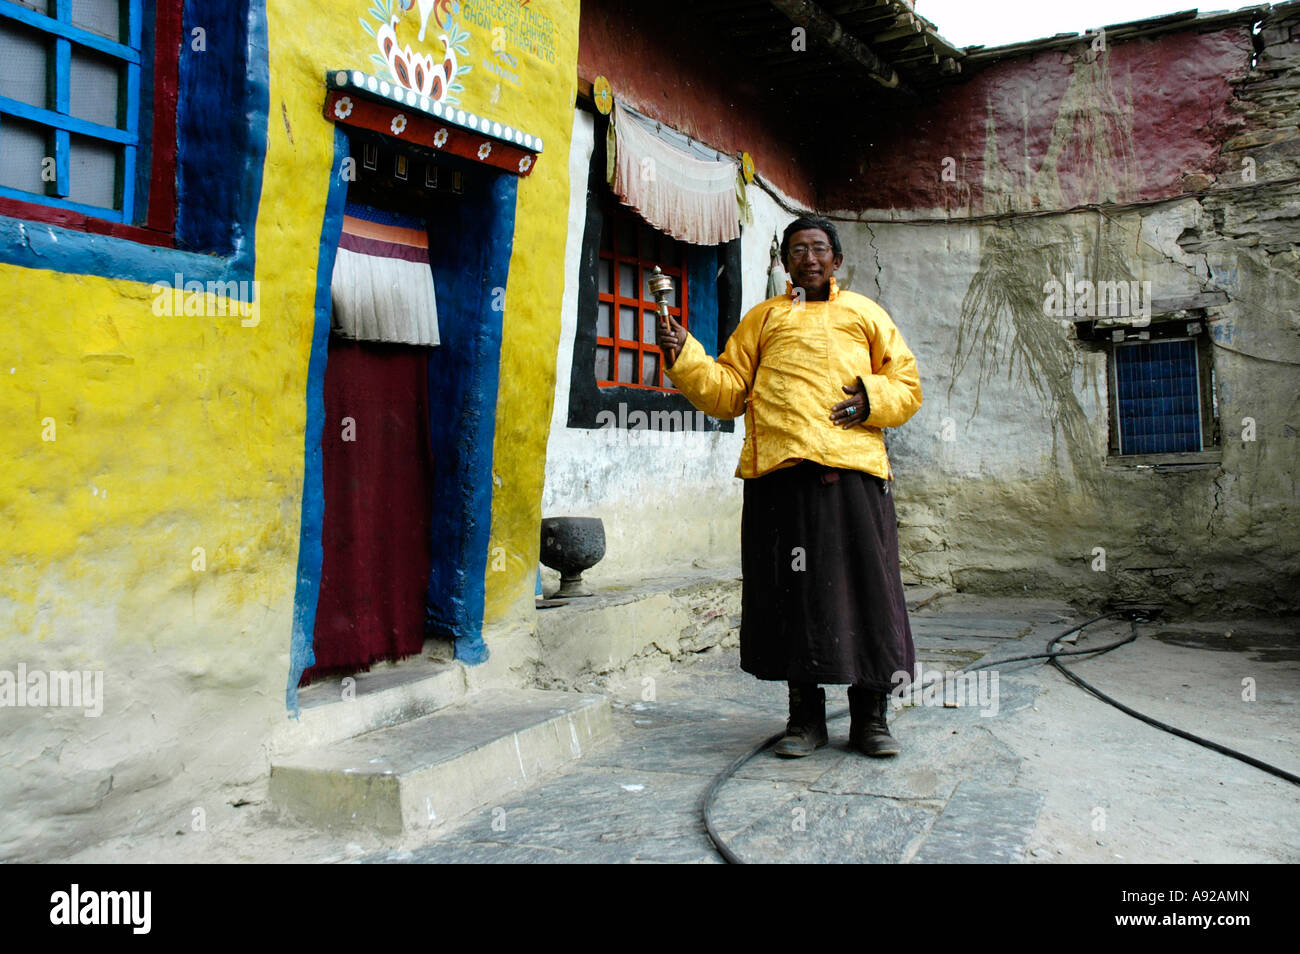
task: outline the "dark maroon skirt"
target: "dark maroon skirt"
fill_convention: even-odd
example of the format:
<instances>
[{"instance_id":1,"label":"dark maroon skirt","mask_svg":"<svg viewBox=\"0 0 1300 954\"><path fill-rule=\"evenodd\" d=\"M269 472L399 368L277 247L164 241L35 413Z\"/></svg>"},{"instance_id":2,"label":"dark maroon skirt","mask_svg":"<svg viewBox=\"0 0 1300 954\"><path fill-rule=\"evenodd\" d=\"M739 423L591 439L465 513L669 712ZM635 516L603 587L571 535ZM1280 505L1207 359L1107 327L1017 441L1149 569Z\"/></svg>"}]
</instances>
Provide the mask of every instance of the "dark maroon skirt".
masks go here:
<instances>
[{"instance_id":1,"label":"dark maroon skirt","mask_svg":"<svg viewBox=\"0 0 1300 954\"><path fill-rule=\"evenodd\" d=\"M888 692L900 684L895 674L904 673L903 685L911 682L915 656L898 561L897 520L889 482L865 472L828 468L813 462L805 462L745 481L742 520L742 620L740 636L742 669L761 679L830 684L861 684Z\"/></svg>"}]
</instances>

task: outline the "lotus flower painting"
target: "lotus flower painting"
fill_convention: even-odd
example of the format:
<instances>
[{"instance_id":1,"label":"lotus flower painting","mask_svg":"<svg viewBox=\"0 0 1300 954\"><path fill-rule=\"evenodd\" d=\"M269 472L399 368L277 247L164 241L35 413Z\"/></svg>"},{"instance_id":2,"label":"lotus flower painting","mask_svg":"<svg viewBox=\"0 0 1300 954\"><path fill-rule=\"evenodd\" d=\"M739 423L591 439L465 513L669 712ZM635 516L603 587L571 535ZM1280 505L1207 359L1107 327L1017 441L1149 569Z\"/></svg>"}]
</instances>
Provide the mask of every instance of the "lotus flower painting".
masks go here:
<instances>
[{"instance_id":1,"label":"lotus flower painting","mask_svg":"<svg viewBox=\"0 0 1300 954\"><path fill-rule=\"evenodd\" d=\"M374 23L362 17L361 25L376 41L378 52L370 55L377 75L429 99L433 102L454 105L459 104L457 94L465 89L458 79L473 68L460 62L462 58L468 58L468 32L459 28L453 18L460 10L457 0L370 0L369 14ZM419 10L413 15L408 15L417 5Z\"/></svg>"}]
</instances>

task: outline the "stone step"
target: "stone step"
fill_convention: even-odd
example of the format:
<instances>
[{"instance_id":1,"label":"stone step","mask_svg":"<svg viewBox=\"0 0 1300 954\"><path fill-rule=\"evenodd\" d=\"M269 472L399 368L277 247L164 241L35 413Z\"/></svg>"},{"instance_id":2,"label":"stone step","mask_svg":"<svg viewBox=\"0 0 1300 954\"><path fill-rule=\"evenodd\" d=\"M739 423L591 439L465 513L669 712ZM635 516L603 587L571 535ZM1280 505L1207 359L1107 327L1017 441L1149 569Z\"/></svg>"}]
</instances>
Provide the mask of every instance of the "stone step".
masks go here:
<instances>
[{"instance_id":1,"label":"stone step","mask_svg":"<svg viewBox=\"0 0 1300 954\"><path fill-rule=\"evenodd\" d=\"M542 649L542 674L564 685L619 670L637 658L658 652L672 660L717 646L728 649L737 645L741 616L742 581L738 567L687 572L672 576L621 583L594 584L592 597L550 601L538 611L536 634ZM905 599L910 612L951 591L930 586L906 586Z\"/></svg>"},{"instance_id":2,"label":"stone step","mask_svg":"<svg viewBox=\"0 0 1300 954\"><path fill-rule=\"evenodd\" d=\"M618 670L639 657L658 653L672 660L716 646L736 646L736 630L740 623L741 582L737 570L708 570L618 584L595 585L592 597L571 599L565 604L538 610L536 632L541 649L541 675L569 685Z\"/></svg>"},{"instance_id":3,"label":"stone step","mask_svg":"<svg viewBox=\"0 0 1300 954\"><path fill-rule=\"evenodd\" d=\"M904 589L906 607L909 613L915 612L942 596L951 592L950 590L928 585L914 584L905 584Z\"/></svg>"},{"instance_id":4,"label":"stone step","mask_svg":"<svg viewBox=\"0 0 1300 954\"><path fill-rule=\"evenodd\" d=\"M380 728L400 724L431 713L465 698L467 691L464 664L455 661L439 660L421 656L392 663L377 663L370 671L347 677L325 677L299 691L299 713L281 723L272 737L272 756L337 742Z\"/></svg>"},{"instance_id":5,"label":"stone step","mask_svg":"<svg viewBox=\"0 0 1300 954\"><path fill-rule=\"evenodd\" d=\"M269 792L275 808L312 825L329 828L362 828L390 834L428 830L515 793L579 757L614 730L607 697L545 690L489 689L467 696L463 701L400 725L371 731L337 744L314 747L273 760Z\"/></svg>"}]
</instances>

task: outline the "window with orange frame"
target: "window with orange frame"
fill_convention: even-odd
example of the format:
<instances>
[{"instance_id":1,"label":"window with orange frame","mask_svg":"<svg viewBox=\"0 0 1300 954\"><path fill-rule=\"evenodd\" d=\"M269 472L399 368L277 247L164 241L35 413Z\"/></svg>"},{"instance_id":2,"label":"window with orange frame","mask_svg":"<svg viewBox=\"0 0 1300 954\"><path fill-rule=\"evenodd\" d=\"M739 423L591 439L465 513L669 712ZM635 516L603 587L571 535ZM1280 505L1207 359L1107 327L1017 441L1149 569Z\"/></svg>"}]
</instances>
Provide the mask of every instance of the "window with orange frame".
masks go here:
<instances>
[{"instance_id":1,"label":"window with orange frame","mask_svg":"<svg viewBox=\"0 0 1300 954\"><path fill-rule=\"evenodd\" d=\"M664 373L662 353L655 343L655 327L658 320L657 304L647 285L656 265L672 279L673 287L668 297L669 314L689 330L687 246L650 226L633 210L608 195L603 205L604 220L599 247L597 286L598 296L595 359L595 375L598 386L621 386L677 392Z\"/></svg>"}]
</instances>

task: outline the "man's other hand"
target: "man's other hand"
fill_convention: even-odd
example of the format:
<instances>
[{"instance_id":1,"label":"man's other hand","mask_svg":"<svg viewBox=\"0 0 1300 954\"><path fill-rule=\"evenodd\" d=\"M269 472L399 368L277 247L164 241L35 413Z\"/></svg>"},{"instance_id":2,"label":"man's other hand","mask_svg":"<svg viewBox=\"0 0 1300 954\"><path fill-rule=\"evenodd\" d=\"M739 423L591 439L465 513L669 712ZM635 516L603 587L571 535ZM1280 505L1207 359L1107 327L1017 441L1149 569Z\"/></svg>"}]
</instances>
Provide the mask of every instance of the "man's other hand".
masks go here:
<instances>
[{"instance_id":1,"label":"man's other hand","mask_svg":"<svg viewBox=\"0 0 1300 954\"><path fill-rule=\"evenodd\" d=\"M851 397L833 406L831 416L831 422L846 429L865 420L869 414L869 409L865 387L859 380L841 389Z\"/></svg>"}]
</instances>

